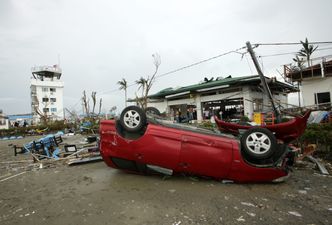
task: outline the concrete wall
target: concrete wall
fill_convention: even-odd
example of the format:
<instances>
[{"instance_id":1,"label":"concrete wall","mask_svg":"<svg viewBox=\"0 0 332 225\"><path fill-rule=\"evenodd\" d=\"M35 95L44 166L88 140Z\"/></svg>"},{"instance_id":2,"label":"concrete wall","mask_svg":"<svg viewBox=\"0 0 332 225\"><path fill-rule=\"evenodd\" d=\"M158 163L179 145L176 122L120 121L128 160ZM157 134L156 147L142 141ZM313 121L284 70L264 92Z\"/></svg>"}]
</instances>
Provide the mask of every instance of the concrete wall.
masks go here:
<instances>
[{"instance_id":1,"label":"concrete wall","mask_svg":"<svg viewBox=\"0 0 332 225\"><path fill-rule=\"evenodd\" d=\"M303 99L303 105L306 106L311 106L315 104L315 93L328 92L330 92L331 99L332 97L332 77L326 77L324 78L319 78L307 80L302 81L302 83L301 87L300 87Z\"/></svg>"},{"instance_id":2,"label":"concrete wall","mask_svg":"<svg viewBox=\"0 0 332 225\"><path fill-rule=\"evenodd\" d=\"M9 120L5 118L1 118L0 116L0 130L3 129L9 129Z\"/></svg>"},{"instance_id":3,"label":"concrete wall","mask_svg":"<svg viewBox=\"0 0 332 225\"><path fill-rule=\"evenodd\" d=\"M185 104L190 105L196 105L197 115L197 119L199 123L202 119L202 102L216 101L224 99L233 98L243 98L244 106L244 115L250 118L248 119L253 119L254 109L254 105L253 101L256 99L263 99L263 108L262 112L269 111L272 109L269 106L270 104L268 96L261 92L253 92L249 86L245 86L242 88L242 92L237 92L218 94L206 96L201 96L200 94L196 94L195 98L188 98L188 97L181 99L173 100L169 100L165 99L161 102L148 103L148 106L157 108L161 112L165 112L170 113L170 106ZM288 102L287 95L280 94L278 95L274 95L274 98L281 101L286 108Z\"/></svg>"},{"instance_id":4,"label":"concrete wall","mask_svg":"<svg viewBox=\"0 0 332 225\"><path fill-rule=\"evenodd\" d=\"M157 108L162 114L163 112L170 113L166 110L168 110L167 103L167 101L162 101L164 102L154 102L148 103L148 107L153 107Z\"/></svg>"},{"instance_id":5,"label":"concrete wall","mask_svg":"<svg viewBox=\"0 0 332 225\"><path fill-rule=\"evenodd\" d=\"M31 79L31 95L35 94L39 102L39 109L42 113L43 112L43 108L49 108L49 112L48 115L54 120L64 120L63 96L64 83L58 80L52 81L42 81L34 79ZM39 116L34 115L34 122L38 122L39 120ZM48 98L49 102L45 103L41 102L43 98ZM50 98L56 98L56 102L50 102ZM49 88L55 88L56 90L55 92L51 92ZM34 96L31 96L32 101L34 101ZM43 91L43 88L47 88L47 91ZM52 112L52 109L56 109L56 112ZM34 113L34 109L32 106L32 113Z\"/></svg>"}]
</instances>

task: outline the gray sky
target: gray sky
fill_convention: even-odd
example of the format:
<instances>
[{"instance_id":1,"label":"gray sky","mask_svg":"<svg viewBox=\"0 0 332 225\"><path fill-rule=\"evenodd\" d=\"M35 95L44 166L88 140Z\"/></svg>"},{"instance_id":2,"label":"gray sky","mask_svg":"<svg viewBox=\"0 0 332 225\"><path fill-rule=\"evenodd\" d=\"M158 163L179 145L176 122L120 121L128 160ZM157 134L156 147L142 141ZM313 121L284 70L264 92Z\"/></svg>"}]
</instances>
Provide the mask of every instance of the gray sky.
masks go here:
<instances>
[{"instance_id":1,"label":"gray sky","mask_svg":"<svg viewBox=\"0 0 332 225\"><path fill-rule=\"evenodd\" d=\"M142 0L136 1L90 0L0 0L0 108L7 114L30 113L30 85L31 67L35 65L55 65L60 54L60 65L63 71L62 79L65 83L65 107L79 111L81 107L79 101L84 89L88 92L97 91L97 96L102 97L104 110L108 110L113 106L124 107L124 91L115 91L119 86L115 83L123 77L131 84L141 76L146 77L154 71L152 54L158 52L161 58L160 74L244 46L246 41L253 43L286 42L298 42L308 37L309 41L332 41L332 21L329 17L332 1L328 0L309 1L305 0L282 1L274 0L261 1L257 0L248 1L244 0L220 1L204 0L200 1L190 0ZM231 54L186 70L157 79L151 91L153 93L167 87L183 86L200 82L204 77L229 76L241 76L256 73L250 60L250 68L246 59L237 54ZM277 76L276 69L282 70L281 65L291 62L293 55L263 58L263 67L267 76ZM255 50L257 55L266 55L299 51L300 46L267 47L262 45ZM313 57L332 54L332 49L315 52ZM133 86L128 91L128 96L133 98L137 87ZM332 45L319 46L327 48Z\"/></svg>"}]
</instances>

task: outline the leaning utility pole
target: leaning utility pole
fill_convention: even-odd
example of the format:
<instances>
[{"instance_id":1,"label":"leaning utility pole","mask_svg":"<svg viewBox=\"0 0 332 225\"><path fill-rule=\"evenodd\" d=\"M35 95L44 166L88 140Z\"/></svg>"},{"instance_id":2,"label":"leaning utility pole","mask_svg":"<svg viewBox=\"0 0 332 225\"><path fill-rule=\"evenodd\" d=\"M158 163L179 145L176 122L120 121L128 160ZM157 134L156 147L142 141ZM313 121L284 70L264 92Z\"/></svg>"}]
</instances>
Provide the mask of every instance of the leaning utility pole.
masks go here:
<instances>
[{"instance_id":1,"label":"leaning utility pole","mask_svg":"<svg viewBox=\"0 0 332 225\"><path fill-rule=\"evenodd\" d=\"M274 103L272 95L270 90L267 84L266 80L258 62L254 52L252 48L251 43L248 41L246 44L248 51L249 52L254 63L256 69L260 77L263 87L264 91L268 96L270 101L277 120L277 123L281 122L280 113L278 109L276 107Z\"/></svg>"}]
</instances>

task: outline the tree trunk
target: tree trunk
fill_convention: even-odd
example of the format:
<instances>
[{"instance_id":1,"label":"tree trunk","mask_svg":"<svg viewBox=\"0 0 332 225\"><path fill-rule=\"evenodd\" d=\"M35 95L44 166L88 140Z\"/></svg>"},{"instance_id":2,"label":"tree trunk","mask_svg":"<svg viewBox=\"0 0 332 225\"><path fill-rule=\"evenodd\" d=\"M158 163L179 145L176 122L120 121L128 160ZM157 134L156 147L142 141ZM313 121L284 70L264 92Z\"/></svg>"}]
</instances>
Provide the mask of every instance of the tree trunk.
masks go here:
<instances>
[{"instance_id":1,"label":"tree trunk","mask_svg":"<svg viewBox=\"0 0 332 225\"><path fill-rule=\"evenodd\" d=\"M125 107L127 107L127 89L125 89Z\"/></svg>"}]
</instances>

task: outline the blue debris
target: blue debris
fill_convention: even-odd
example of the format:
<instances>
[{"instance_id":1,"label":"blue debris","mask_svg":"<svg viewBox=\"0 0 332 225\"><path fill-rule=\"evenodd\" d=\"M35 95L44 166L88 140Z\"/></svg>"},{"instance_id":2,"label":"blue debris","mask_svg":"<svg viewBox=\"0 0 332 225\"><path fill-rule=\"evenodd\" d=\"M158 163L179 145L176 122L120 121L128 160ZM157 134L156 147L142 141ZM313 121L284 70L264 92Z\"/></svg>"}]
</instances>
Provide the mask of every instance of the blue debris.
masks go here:
<instances>
[{"instance_id":1,"label":"blue debris","mask_svg":"<svg viewBox=\"0 0 332 225\"><path fill-rule=\"evenodd\" d=\"M50 134L43 137L37 140L32 141L28 143L23 146L24 152L27 153L29 152L38 154L40 159L51 157L57 159L59 159L59 152L60 154L59 144L62 142L61 133L58 132L57 134ZM42 156L47 156L45 157Z\"/></svg>"},{"instance_id":2,"label":"blue debris","mask_svg":"<svg viewBox=\"0 0 332 225\"><path fill-rule=\"evenodd\" d=\"M11 137L3 136L5 137L0 137L0 140L11 140L22 139L25 137L21 136L9 136Z\"/></svg>"}]
</instances>

